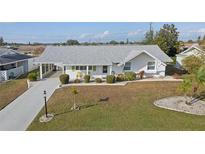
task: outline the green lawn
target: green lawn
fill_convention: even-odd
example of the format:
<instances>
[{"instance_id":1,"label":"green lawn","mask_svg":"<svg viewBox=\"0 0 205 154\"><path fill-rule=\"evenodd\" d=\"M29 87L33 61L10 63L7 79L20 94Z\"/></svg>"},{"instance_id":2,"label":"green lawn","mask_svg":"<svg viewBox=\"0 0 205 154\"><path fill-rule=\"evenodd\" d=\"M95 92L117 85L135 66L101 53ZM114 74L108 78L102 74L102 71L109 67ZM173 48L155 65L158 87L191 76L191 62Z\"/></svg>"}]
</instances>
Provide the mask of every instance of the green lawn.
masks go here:
<instances>
[{"instance_id":1,"label":"green lawn","mask_svg":"<svg viewBox=\"0 0 205 154\"><path fill-rule=\"evenodd\" d=\"M12 80L4 83L0 83L0 110L7 105L12 101L19 96L24 92L27 90L27 84L25 79L20 79L16 80Z\"/></svg>"},{"instance_id":2,"label":"green lawn","mask_svg":"<svg viewBox=\"0 0 205 154\"><path fill-rule=\"evenodd\" d=\"M48 112L56 114L53 120L47 123L40 123L38 120L40 116L44 114L44 110L41 111L29 127L28 130L205 130L205 116L198 116L177 112L159 108L153 105L154 100L165 97L177 95L180 95L177 89L179 82L147 82L145 83L132 83L125 86L104 86L82 87L78 87L79 93L77 97L77 103L81 106L81 110L73 112L70 109L72 105L72 96L70 88L63 88L56 91L49 101ZM109 97L108 102L97 102L102 97Z\"/></svg>"}]
</instances>

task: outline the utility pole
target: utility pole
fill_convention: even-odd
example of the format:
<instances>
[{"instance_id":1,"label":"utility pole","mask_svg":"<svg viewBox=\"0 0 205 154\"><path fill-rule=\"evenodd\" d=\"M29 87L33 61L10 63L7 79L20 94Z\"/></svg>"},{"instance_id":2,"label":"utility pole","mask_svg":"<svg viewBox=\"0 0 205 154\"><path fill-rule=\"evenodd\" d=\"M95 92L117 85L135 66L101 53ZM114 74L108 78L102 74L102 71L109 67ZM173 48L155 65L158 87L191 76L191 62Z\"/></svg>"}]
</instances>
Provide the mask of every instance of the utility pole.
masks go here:
<instances>
[{"instance_id":1,"label":"utility pole","mask_svg":"<svg viewBox=\"0 0 205 154\"><path fill-rule=\"evenodd\" d=\"M150 32L153 30L152 26L152 22L150 22Z\"/></svg>"}]
</instances>

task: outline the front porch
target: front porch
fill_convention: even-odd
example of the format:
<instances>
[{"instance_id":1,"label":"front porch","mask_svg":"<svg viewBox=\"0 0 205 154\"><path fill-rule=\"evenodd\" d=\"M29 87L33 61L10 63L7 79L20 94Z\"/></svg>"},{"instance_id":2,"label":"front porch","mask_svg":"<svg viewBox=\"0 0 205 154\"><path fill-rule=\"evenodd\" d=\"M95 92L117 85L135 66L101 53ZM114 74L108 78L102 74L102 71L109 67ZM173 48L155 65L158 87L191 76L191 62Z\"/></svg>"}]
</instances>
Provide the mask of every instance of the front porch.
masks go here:
<instances>
[{"instance_id":1,"label":"front porch","mask_svg":"<svg viewBox=\"0 0 205 154\"><path fill-rule=\"evenodd\" d=\"M58 71L62 70L60 69L55 65L50 63L48 64L42 64L41 62L39 69L40 75L40 79L42 79L49 76L49 74L50 76L52 72L54 71Z\"/></svg>"},{"instance_id":2,"label":"front porch","mask_svg":"<svg viewBox=\"0 0 205 154\"><path fill-rule=\"evenodd\" d=\"M42 79L49 75L50 74L54 71L58 71L60 73L57 73L58 75L63 74L68 74L71 80L73 80L77 78L83 78L84 75L89 75L93 78L104 78L108 75L111 75L113 72L112 66L104 65L106 66L86 65L66 65L55 63L41 63L39 68L40 70L40 79Z\"/></svg>"},{"instance_id":3,"label":"front porch","mask_svg":"<svg viewBox=\"0 0 205 154\"><path fill-rule=\"evenodd\" d=\"M64 72L62 73L68 74L71 80L78 78L79 79L83 78L86 75L90 75L92 79L93 78L104 78L108 75L111 75L113 70L112 71L112 66L104 65L100 66L92 65L76 65L72 66L64 66Z\"/></svg>"}]
</instances>

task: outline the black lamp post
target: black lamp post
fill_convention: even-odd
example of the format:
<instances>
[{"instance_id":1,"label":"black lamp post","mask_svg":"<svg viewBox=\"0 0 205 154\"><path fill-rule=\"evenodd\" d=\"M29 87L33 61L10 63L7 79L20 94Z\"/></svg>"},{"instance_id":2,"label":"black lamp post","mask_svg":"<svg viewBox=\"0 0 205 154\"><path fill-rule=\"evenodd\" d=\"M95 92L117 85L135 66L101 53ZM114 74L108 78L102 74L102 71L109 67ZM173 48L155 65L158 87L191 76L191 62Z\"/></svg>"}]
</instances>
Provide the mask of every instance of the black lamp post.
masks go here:
<instances>
[{"instance_id":1,"label":"black lamp post","mask_svg":"<svg viewBox=\"0 0 205 154\"><path fill-rule=\"evenodd\" d=\"M47 111L47 104L46 95L46 91L45 89L43 94L44 94L45 107L45 113L47 118L48 118Z\"/></svg>"}]
</instances>

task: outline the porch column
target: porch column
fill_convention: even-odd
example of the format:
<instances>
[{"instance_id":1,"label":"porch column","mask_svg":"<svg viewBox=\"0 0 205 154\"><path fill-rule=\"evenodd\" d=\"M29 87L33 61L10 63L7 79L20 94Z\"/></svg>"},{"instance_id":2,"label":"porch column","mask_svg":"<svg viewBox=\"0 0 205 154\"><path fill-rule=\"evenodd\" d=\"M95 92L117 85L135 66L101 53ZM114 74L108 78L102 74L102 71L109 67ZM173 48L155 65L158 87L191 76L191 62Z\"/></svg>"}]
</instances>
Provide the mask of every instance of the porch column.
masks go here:
<instances>
[{"instance_id":1,"label":"porch column","mask_svg":"<svg viewBox=\"0 0 205 154\"><path fill-rule=\"evenodd\" d=\"M40 79L43 79L42 66L42 64L40 64Z\"/></svg>"},{"instance_id":2,"label":"porch column","mask_svg":"<svg viewBox=\"0 0 205 154\"><path fill-rule=\"evenodd\" d=\"M7 71L2 71L5 73L3 73L5 80L8 80L8 75Z\"/></svg>"},{"instance_id":3,"label":"porch column","mask_svg":"<svg viewBox=\"0 0 205 154\"><path fill-rule=\"evenodd\" d=\"M50 72L50 64L48 64L48 72Z\"/></svg>"},{"instance_id":4,"label":"porch column","mask_svg":"<svg viewBox=\"0 0 205 154\"><path fill-rule=\"evenodd\" d=\"M88 76L89 72L89 66L86 66L86 73Z\"/></svg>"},{"instance_id":5,"label":"porch column","mask_svg":"<svg viewBox=\"0 0 205 154\"><path fill-rule=\"evenodd\" d=\"M62 69L62 73L65 74L65 66L63 64Z\"/></svg>"},{"instance_id":6,"label":"porch column","mask_svg":"<svg viewBox=\"0 0 205 154\"><path fill-rule=\"evenodd\" d=\"M112 64L110 67L110 75L112 75Z\"/></svg>"}]
</instances>

